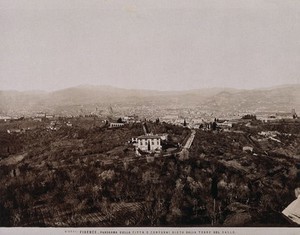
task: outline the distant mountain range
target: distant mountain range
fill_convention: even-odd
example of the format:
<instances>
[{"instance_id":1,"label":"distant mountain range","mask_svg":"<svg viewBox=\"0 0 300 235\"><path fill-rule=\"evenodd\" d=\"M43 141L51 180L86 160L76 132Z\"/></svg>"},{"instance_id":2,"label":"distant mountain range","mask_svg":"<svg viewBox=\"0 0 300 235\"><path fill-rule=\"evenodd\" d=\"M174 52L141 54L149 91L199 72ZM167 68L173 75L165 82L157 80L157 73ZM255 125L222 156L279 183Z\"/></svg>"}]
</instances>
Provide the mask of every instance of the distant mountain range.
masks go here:
<instances>
[{"instance_id":1,"label":"distant mountain range","mask_svg":"<svg viewBox=\"0 0 300 235\"><path fill-rule=\"evenodd\" d=\"M38 111L53 110L53 112L60 109L75 106L81 106L97 104L106 105L114 105L114 104L126 106L150 105L168 107L172 105L176 105L182 107L204 107L213 111L228 112L235 112L241 110L247 110L252 112L259 111L289 111L294 108L300 112L300 85L288 85L277 87L260 89L248 90L224 88L217 88L199 89L184 91L166 91L144 90L135 90L118 88L110 86L96 86L84 85L51 92L37 91L0 91L0 114L15 113L20 113Z\"/></svg>"}]
</instances>

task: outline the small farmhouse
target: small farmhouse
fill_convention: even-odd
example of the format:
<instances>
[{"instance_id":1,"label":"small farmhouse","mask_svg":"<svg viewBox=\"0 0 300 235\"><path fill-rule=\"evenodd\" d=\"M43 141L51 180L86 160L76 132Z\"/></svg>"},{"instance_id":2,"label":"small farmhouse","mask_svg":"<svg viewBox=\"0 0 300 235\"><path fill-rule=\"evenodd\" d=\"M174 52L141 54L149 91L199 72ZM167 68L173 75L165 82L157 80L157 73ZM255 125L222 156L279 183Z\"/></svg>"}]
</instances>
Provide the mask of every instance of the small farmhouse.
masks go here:
<instances>
[{"instance_id":1,"label":"small farmhouse","mask_svg":"<svg viewBox=\"0 0 300 235\"><path fill-rule=\"evenodd\" d=\"M251 146L244 146L242 150L245 152L253 152L253 147Z\"/></svg>"}]
</instances>

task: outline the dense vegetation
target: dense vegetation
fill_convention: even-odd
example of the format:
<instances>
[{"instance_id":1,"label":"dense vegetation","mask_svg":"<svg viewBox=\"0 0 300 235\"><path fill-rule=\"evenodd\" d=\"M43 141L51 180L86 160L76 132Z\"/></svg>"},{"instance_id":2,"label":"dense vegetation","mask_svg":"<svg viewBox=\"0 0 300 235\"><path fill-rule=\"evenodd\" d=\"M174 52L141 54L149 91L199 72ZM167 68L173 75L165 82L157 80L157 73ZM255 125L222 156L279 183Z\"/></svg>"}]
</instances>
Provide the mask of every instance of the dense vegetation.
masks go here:
<instances>
[{"instance_id":1,"label":"dense vegetation","mask_svg":"<svg viewBox=\"0 0 300 235\"><path fill-rule=\"evenodd\" d=\"M260 131L274 130L275 126L260 123L254 120L251 125L239 124L229 132L209 131L198 130L190 151L171 155L159 155L151 158L135 156L134 149L129 140L144 133L141 124L131 124L121 128L111 129L92 121L73 120L73 127L62 127L56 131L50 131L41 127L21 134L1 134L2 142L0 166L0 226L184 226L188 225L199 226L221 225L230 226L290 225L279 214L294 198L294 189L299 186L299 173L296 166L299 162L299 132L290 135L278 133L276 137L280 142L259 135ZM169 133L169 141L183 144L191 132L186 128L158 122L150 122L146 125L153 133ZM243 146L254 146L253 152L243 151ZM283 130L288 130L297 123L287 123ZM9 145L12 152L6 152Z\"/></svg>"}]
</instances>

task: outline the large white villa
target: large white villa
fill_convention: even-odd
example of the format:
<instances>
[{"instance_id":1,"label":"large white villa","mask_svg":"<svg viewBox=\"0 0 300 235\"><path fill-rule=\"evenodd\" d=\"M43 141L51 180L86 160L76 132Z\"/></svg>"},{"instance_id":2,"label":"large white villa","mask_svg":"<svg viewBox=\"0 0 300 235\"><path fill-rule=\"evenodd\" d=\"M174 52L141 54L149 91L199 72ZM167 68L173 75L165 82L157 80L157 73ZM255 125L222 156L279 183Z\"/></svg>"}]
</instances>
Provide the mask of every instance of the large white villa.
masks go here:
<instances>
[{"instance_id":1,"label":"large white villa","mask_svg":"<svg viewBox=\"0 0 300 235\"><path fill-rule=\"evenodd\" d=\"M162 149L161 140L161 136L158 135L148 134L147 135L143 135L136 138L131 139L135 142L136 150L140 150L146 152L152 152L159 151Z\"/></svg>"}]
</instances>

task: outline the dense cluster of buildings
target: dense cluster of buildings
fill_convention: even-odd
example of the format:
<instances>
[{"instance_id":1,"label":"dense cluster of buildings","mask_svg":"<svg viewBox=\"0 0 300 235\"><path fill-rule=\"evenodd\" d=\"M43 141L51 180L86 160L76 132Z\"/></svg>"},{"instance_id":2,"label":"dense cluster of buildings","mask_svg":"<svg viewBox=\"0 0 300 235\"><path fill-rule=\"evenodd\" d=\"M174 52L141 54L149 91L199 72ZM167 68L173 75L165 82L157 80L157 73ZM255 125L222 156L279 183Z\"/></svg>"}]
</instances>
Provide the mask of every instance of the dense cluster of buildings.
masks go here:
<instances>
[{"instance_id":1,"label":"dense cluster of buildings","mask_svg":"<svg viewBox=\"0 0 300 235\"><path fill-rule=\"evenodd\" d=\"M238 118L234 118L231 116L226 118L216 119L210 115L208 115L187 109L180 110L172 109L167 110L171 113L161 116L156 116L155 119L151 118L146 120L164 122L175 125L185 126L191 129L201 129L206 130L218 128L220 130L230 130L234 124L241 122L242 117L243 121L247 121L247 116L251 117L255 117L255 119L265 122L270 122L274 121L298 119L299 118L294 108L289 112L262 112L244 113L240 113ZM69 122L61 124L58 116L44 112L37 112L33 117L29 118L34 121L41 122L45 121L50 122L47 129L54 130L58 130L63 125L70 127L73 125ZM118 128L131 123L140 123L143 118L136 115L124 115L115 122L109 122L107 121L109 128ZM145 136L138 141L139 149L144 150L148 150L159 149L160 142L157 141L158 137L148 136L146 139ZM11 122L23 119L25 117L13 117L5 115L0 116L0 121L5 122ZM14 128L6 131L9 133L21 133L27 130L19 128Z\"/></svg>"}]
</instances>

